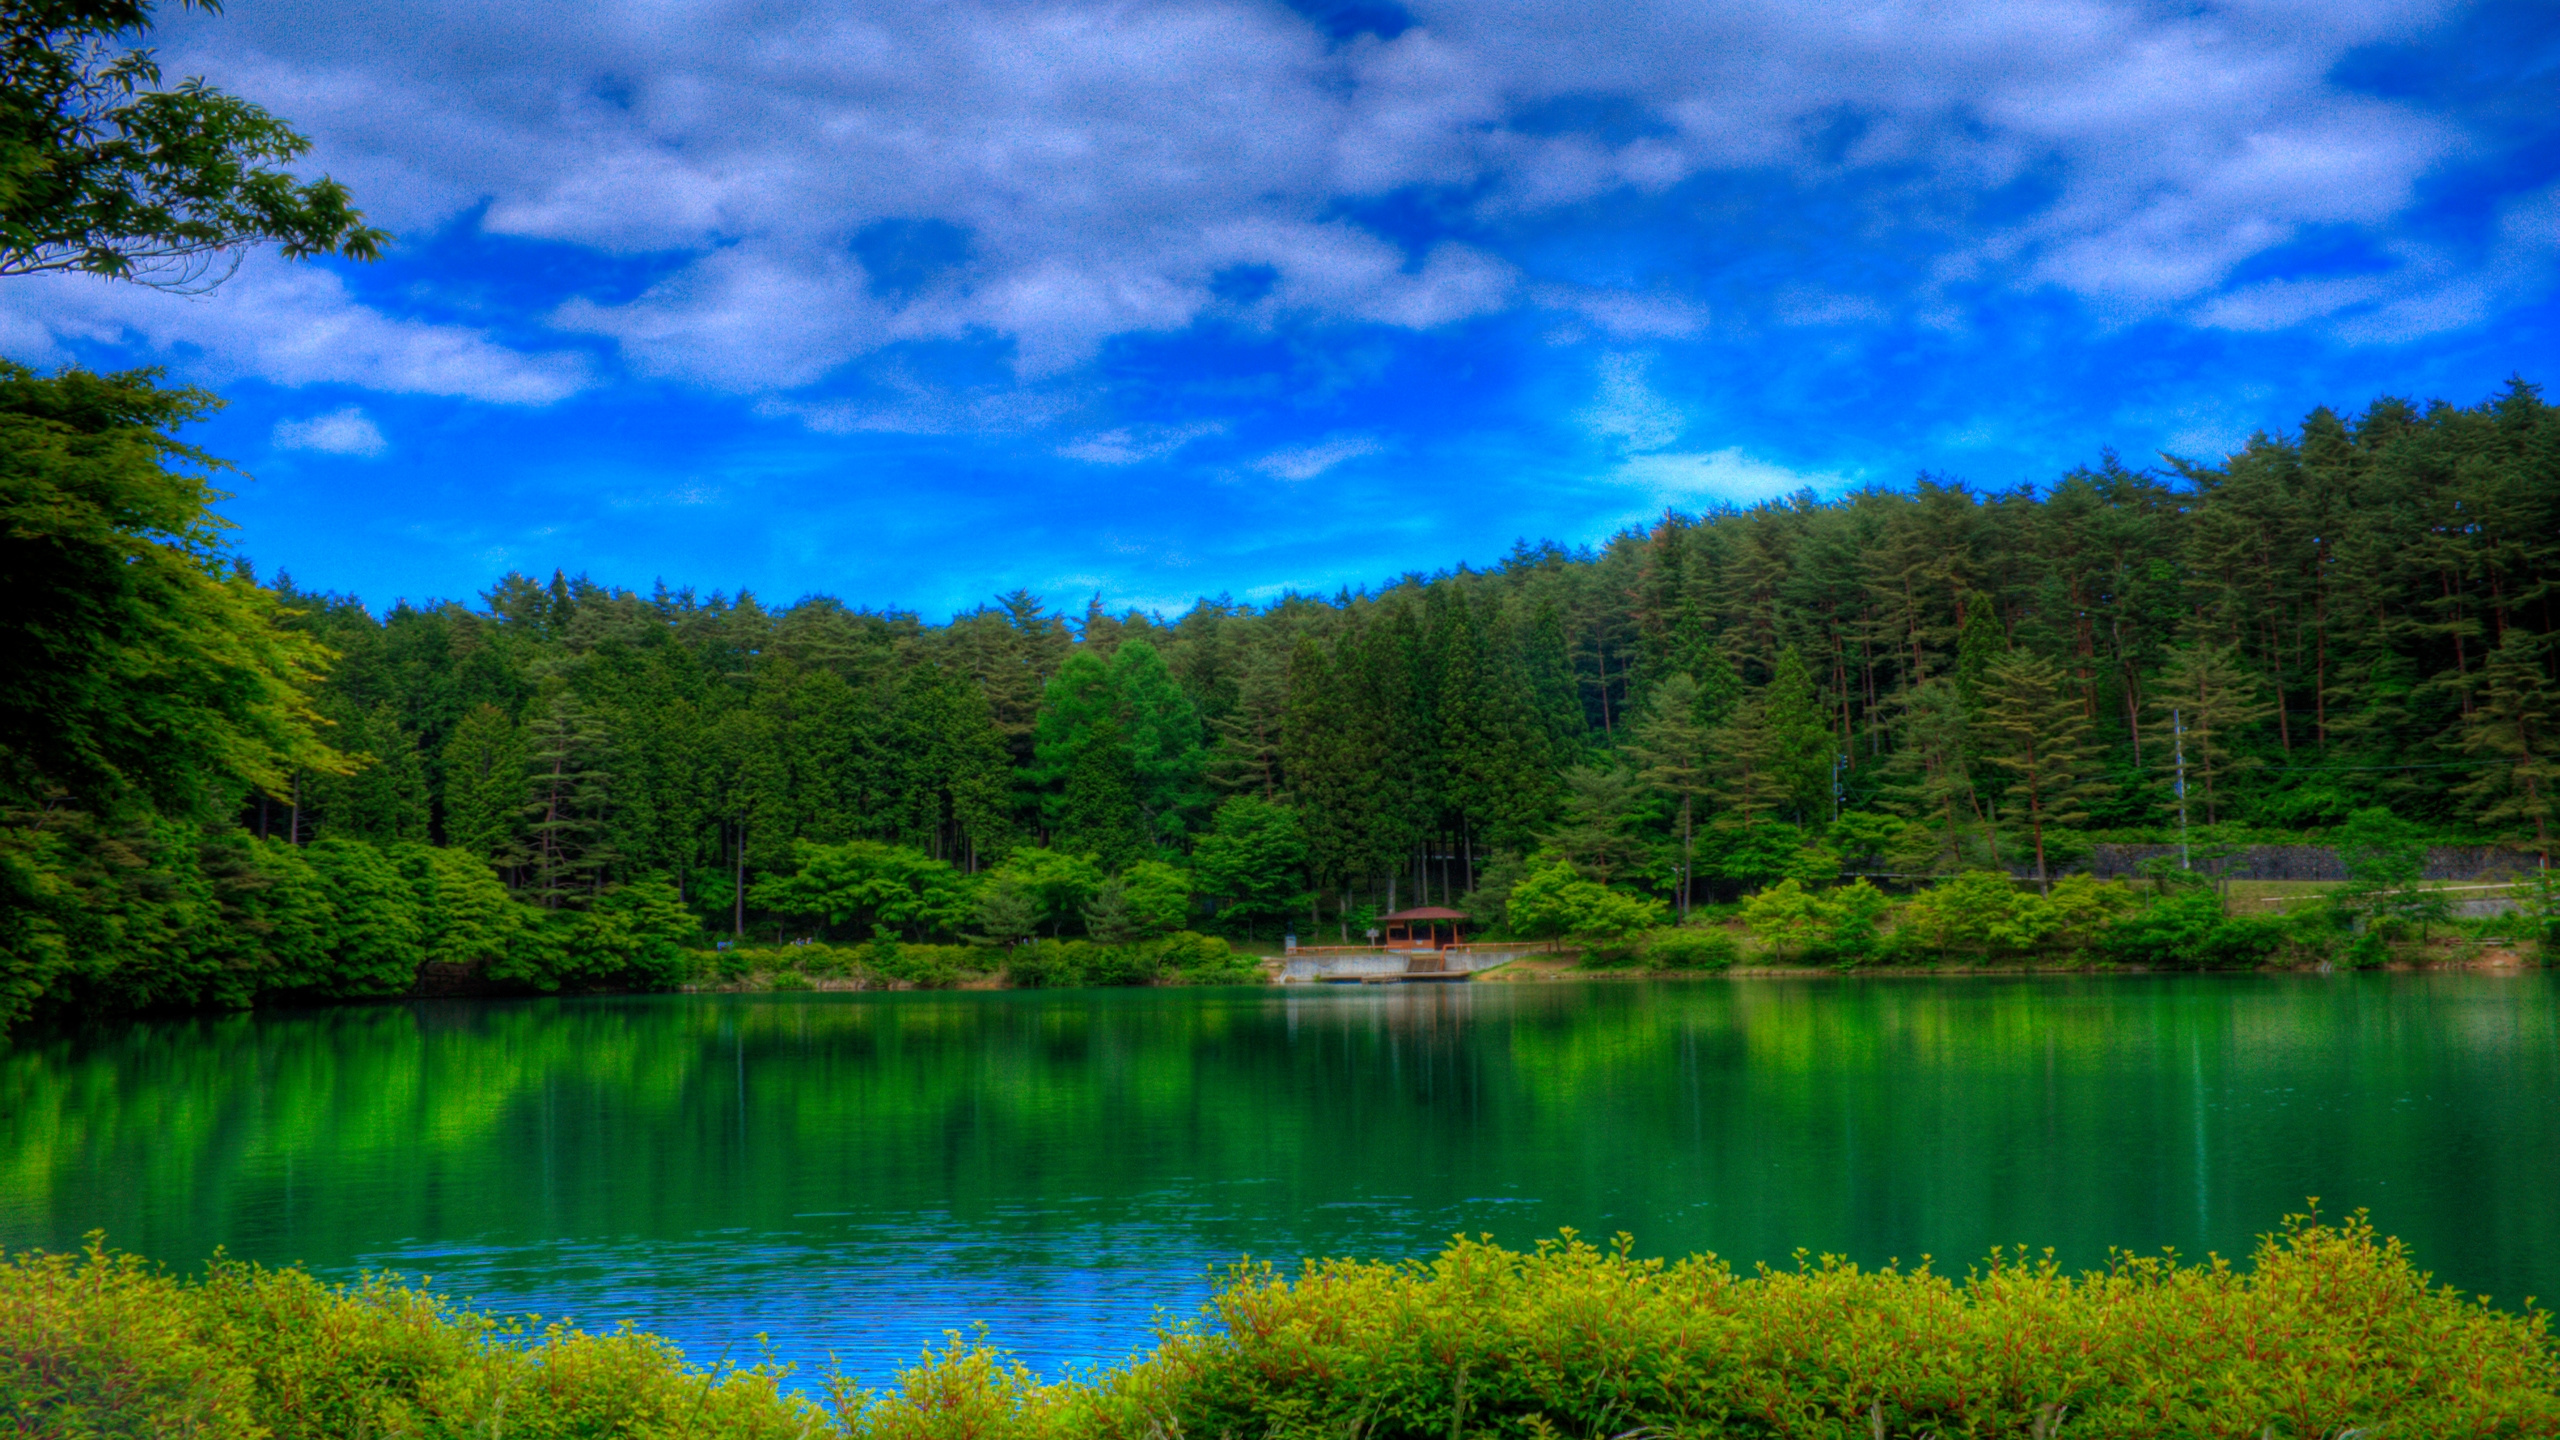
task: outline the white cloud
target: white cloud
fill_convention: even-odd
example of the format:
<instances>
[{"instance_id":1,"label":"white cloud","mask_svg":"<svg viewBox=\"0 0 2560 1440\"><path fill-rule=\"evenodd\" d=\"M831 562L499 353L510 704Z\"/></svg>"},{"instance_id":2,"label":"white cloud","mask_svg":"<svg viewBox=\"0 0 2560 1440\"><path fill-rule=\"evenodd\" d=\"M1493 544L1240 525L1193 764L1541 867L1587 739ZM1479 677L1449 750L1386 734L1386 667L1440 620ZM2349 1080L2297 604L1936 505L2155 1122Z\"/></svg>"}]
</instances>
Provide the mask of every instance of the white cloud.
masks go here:
<instances>
[{"instance_id":1,"label":"white cloud","mask_svg":"<svg viewBox=\"0 0 2560 1440\"><path fill-rule=\"evenodd\" d=\"M1217 422L1200 422L1186 425L1120 427L1090 435L1061 446L1056 452L1063 457L1097 465L1120 466L1167 457L1198 439L1221 433L1227 427Z\"/></svg>"},{"instance_id":2,"label":"white cloud","mask_svg":"<svg viewBox=\"0 0 2560 1440\"><path fill-rule=\"evenodd\" d=\"M1679 408L1653 390L1645 378L1650 360L1645 356L1614 353L1602 357L1599 368L1599 388L1594 403L1580 414L1582 422L1591 433L1627 452L1656 451L1677 441L1687 422Z\"/></svg>"},{"instance_id":3,"label":"white cloud","mask_svg":"<svg viewBox=\"0 0 2560 1440\"><path fill-rule=\"evenodd\" d=\"M1255 461L1254 468L1285 481L1300 482L1312 479L1348 461L1377 453L1383 448L1376 439L1360 436L1337 436L1313 444L1276 450Z\"/></svg>"},{"instance_id":4,"label":"white cloud","mask_svg":"<svg viewBox=\"0 0 2560 1440\"><path fill-rule=\"evenodd\" d=\"M389 446L377 426L359 407L350 406L305 420L279 422L272 431L271 443L278 449L307 451L371 458L383 454Z\"/></svg>"},{"instance_id":5,"label":"white cloud","mask_svg":"<svg viewBox=\"0 0 2560 1440\"><path fill-rule=\"evenodd\" d=\"M2388 280L2375 274L2317 280L2280 280L2263 282L2219 295L2197 311L2196 320L2206 326L2245 331L2284 329L2308 319L2330 316L2347 307L2375 300L2390 288Z\"/></svg>"},{"instance_id":6,"label":"white cloud","mask_svg":"<svg viewBox=\"0 0 2560 1440\"><path fill-rule=\"evenodd\" d=\"M85 276L51 275L16 278L0 289L0 339L20 354L46 359L68 358L62 340L136 344L160 356L201 353L195 367L217 381L247 375L290 387L322 383L522 405L548 405L590 383L585 358L572 353L525 354L468 327L395 319L357 301L332 271L254 256L232 280L207 297L179 297Z\"/></svg>"},{"instance_id":7,"label":"white cloud","mask_svg":"<svg viewBox=\"0 0 2560 1440\"><path fill-rule=\"evenodd\" d=\"M1818 491L1836 491L1847 482L1836 472L1799 471L1754 457L1735 446L1710 452L1668 452L1630 456L1619 464L1610 477L1615 483L1649 493L1656 506L1680 507L1723 501L1739 503L1772 498L1808 488Z\"/></svg>"},{"instance_id":8,"label":"white cloud","mask_svg":"<svg viewBox=\"0 0 2560 1440\"><path fill-rule=\"evenodd\" d=\"M170 16L162 49L173 73L202 73L292 116L378 219L414 232L472 213L487 232L675 261L636 299L571 301L551 316L562 329L609 338L637 371L745 394L795 389L902 342L1000 337L1028 380L1076 372L1114 336L1178 330L1205 318L1437 328L1524 304L1570 311L1620 341L1689 338L1706 323L1694 296L1533 283L1483 236L1717 172L1842 193L1843 239L1935 261L1939 279L1877 284L1913 294L1852 294L1779 280L1778 318L1804 325L1934 313L1951 281L2063 288L2111 312L2255 325L2445 291L2439 278L2398 277L2380 297L2302 287L2220 296L2238 267L2318 226L2383 227L2411 204L2417 180L2467 143L2456 126L2409 103L2353 95L2331 77L2355 48L2418 36L2451 0L2294 5L2242 0L2163 8L2137 0L1898 0L1852 8L1646 0L1573 8L1522 0L1413 0L1411 29L1336 45L1281 6L1244 0L880 0L857 7L674 0L639 8L412 0L366 7L274 0L215 18ZM307 270L309 294L276 280L248 293L282 321L209 320L162 296L35 315L0 307L0 339L123 329L155 345L196 344L238 371L539 403L585 383L575 355L523 355L476 331L389 321ZM1358 222L1358 202L1401 192L1441 197L1450 223L1426 235ZM878 254L878 225L932 219L967 241L948 255ZM1220 277L1259 266L1270 283L1240 300Z\"/></svg>"}]
</instances>

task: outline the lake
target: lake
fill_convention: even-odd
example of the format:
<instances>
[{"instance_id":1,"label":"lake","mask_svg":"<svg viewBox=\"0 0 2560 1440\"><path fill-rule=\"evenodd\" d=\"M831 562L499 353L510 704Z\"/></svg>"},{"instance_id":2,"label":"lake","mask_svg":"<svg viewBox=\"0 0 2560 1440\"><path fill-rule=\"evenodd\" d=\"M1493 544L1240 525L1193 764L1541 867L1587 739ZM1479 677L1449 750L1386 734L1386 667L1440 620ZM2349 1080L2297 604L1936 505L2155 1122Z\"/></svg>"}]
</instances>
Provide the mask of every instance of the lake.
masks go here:
<instances>
[{"instance_id":1,"label":"lake","mask_svg":"<svg viewBox=\"0 0 2560 1440\"><path fill-rule=\"evenodd\" d=\"M1796 1249L1961 1267L1996 1243L2053 1245L2068 1264L2096 1264L2110 1245L2235 1255L2314 1194L2326 1212L2365 1206L2445 1281L2506 1302L2560 1294L2560 976L2533 974L1767 979L1649 983L688 997L425 1003L142 1023L0 1050L0 1246L66 1248L97 1228L114 1244L191 1269L214 1249L339 1275L394 1269L485 1306L665 1332L698 1360L778 1357L881 1379L942 1332L976 1323L1047 1373L1139 1350L1158 1318L1190 1314L1236 1256L1423 1255L1460 1230L1523 1246L1563 1228L1633 1235L1638 1251L1785 1263Z\"/></svg>"}]
</instances>

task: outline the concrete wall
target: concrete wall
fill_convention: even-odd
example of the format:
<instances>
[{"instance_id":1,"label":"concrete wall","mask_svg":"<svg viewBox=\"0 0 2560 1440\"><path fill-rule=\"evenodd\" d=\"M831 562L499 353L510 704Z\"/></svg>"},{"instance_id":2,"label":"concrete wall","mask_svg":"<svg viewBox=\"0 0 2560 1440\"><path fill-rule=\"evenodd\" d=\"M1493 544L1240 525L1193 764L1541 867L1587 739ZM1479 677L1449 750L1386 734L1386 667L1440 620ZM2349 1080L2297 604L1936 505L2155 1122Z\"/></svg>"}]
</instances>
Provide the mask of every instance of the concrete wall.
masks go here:
<instances>
[{"instance_id":1,"label":"concrete wall","mask_svg":"<svg viewBox=\"0 0 2560 1440\"><path fill-rule=\"evenodd\" d=\"M1294 953L1284 957L1282 976L1284 982L1306 982L1341 978L1399 976L1412 972L1413 955L1399 951L1336 950L1321 954ZM1446 955L1445 973L1475 973L1533 952L1537 947L1525 944L1515 947L1476 949Z\"/></svg>"}]
</instances>

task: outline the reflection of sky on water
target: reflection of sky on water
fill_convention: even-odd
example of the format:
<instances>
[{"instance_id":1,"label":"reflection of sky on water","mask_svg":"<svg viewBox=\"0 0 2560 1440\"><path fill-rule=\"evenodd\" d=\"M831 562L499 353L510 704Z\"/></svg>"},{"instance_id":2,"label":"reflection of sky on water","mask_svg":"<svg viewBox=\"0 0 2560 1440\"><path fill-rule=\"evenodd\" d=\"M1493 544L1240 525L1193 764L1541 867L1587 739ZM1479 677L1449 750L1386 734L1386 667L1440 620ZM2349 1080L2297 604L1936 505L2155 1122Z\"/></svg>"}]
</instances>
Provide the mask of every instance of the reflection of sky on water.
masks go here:
<instances>
[{"instance_id":1,"label":"reflection of sky on water","mask_svg":"<svg viewBox=\"0 0 2560 1440\"><path fill-rule=\"evenodd\" d=\"M537 1311L596 1330L624 1321L675 1340L693 1360L751 1363L763 1357L752 1335L769 1335L772 1358L795 1363L802 1384L837 1365L866 1384L879 1385L947 1331L968 1333L975 1325L1045 1375L1122 1359L1147 1347L1153 1322L1194 1314L1210 1293L1215 1255L1143 1224L1051 1233L1052 1245L1028 1245L1017 1235L964 1230L944 1216L914 1215L894 1223L858 1222L779 1235L709 1232L686 1242L641 1239L402 1247L362 1257L363 1267L434 1275L437 1289L497 1312Z\"/></svg>"},{"instance_id":2,"label":"reflection of sky on water","mask_svg":"<svg viewBox=\"0 0 2560 1440\"><path fill-rule=\"evenodd\" d=\"M495 1313L535 1313L598 1330L625 1322L676 1340L696 1361L777 1359L795 1364L802 1385L836 1365L866 1384L881 1385L947 1333L977 1328L1046 1377L1120 1361L1151 1346L1156 1328L1194 1318L1214 1291L1217 1275L1243 1256L1202 1243L1200 1232L1233 1217L1235 1192L1271 1181L1245 1180L1151 1192L1131 1204L1088 1197L1001 1207L967 1224L929 1211L902 1215L808 1214L790 1231L707 1231L684 1241L634 1237L499 1243L408 1244L364 1254L339 1270L431 1275L437 1291ZM1532 1200L1496 1196L1419 1210L1404 1196L1329 1201L1300 1215L1296 1231L1317 1254L1425 1254L1468 1225Z\"/></svg>"}]
</instances>

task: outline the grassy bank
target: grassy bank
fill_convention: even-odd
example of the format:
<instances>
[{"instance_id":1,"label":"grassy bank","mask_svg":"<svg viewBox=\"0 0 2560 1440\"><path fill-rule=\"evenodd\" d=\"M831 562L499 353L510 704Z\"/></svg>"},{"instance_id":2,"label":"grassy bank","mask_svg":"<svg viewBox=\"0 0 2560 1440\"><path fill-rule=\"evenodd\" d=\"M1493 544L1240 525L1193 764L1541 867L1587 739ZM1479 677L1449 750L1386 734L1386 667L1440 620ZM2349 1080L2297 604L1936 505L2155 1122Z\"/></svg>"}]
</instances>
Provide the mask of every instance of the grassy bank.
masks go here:
<instances>
[{"instance_id":1,"label":"grassy bank","mask_svg":"<svg viewBox=\"0 0 2560 1440\"><path fill-rule=\"evenodd\" d=\"M864 1440L1169 1440L1178 1436L1332 1440L1348 1437L1767 1436L2454 1437L2560 1434L2560 1363L2543 1312L2507 1313L2430 1286L2401 1248L2355 1219L2333 1227L2298 1217L2262 1242L2248 1267L2129 1256L2079 1276L2025 1254L1996 1254L1958 1280L1921 1269L1866 1270L1830 1259L1744 1275L1709 1257L1666 1263L1565 1239L1524 1253L1462 1240L1424 1263L1311 1262L1296 1274L1239 1266L1200 1322L1167 1333L1153 1352L1085 1381L1045 1384L989 1348L957 1339L880 1393L833 1381L807 1400L767 1369L697 1368L651 1336L515 1328L385 1281L333 1288L304 1273L217 1260L201 1278L180 1280L113 1252L16 1256L0 1267L0 1415L20 1436L272 1437L277 1440L365 1437L860 1437Z\"/></svg>"},{"instance_id":2,"label":"grassy bank","mask_svg":"<svg viewBox=\"0 0 2560 1440\"><path fill-rule=\"evenodd\" d=\"M766 991L983 988L1070 988L1096 986L1257 983L1265 977L1261 961L1218 937L1179 932L1159 938L1112 945L1081 939L1035 941L1008 946L907 944L885 939L858 945L801 944L691 952L684 988L697 991Z\"/></svg>"}]
</instances>

